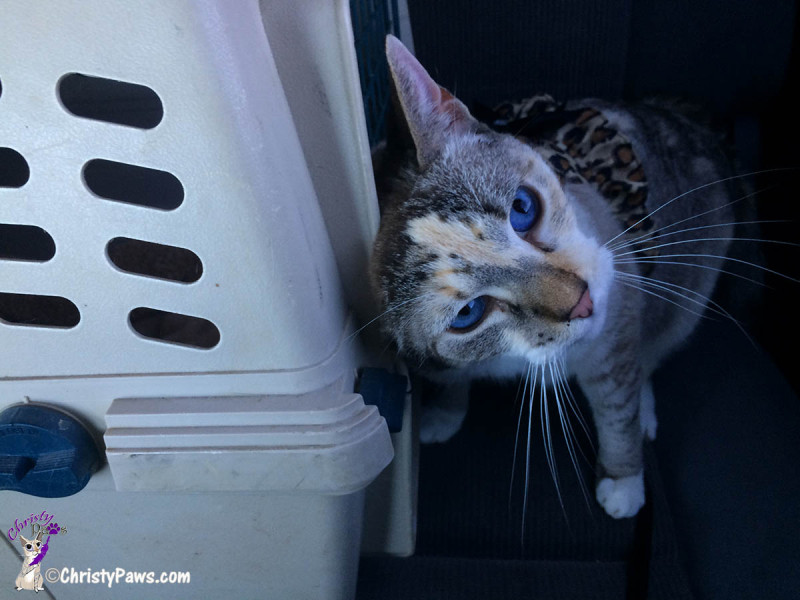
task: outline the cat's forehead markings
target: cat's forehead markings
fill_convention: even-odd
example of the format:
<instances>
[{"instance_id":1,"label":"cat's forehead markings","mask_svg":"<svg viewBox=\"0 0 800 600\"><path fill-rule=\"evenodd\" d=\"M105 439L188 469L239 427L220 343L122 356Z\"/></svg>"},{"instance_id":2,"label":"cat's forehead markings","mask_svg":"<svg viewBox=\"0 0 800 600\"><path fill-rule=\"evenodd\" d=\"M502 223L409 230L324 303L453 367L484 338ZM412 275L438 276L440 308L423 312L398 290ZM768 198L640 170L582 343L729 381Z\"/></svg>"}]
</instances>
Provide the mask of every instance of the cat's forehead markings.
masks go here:
<instances>
[{"instance_id":1,"label":"cat's forehead markings","mask_svg":"<svg viewBox=\"0 0 800 600\"><path fill-rule=\"evenodd\" d=\"M465 301L470 297L452 286L441 286L437 291L454 299L462 301Z\"/></svg>"},{"instance_id":2,"label":"cat's forehead markings","mask_svg":"<svg viewBox=\"0 0 800 600\"><path fill-rule=\"evenodd\" d=\"M507 217L507 213L502 209L494 204L482 203L481 208L485 214L486 214L501 220L505 220Z\"/></svg>"},{"instance_id":3,"label":"cat's forehead markings","mask_svg":"<svg viewBox=\"0 0 800 600\"><path fill-rule=\"evenodd\" d=\"M483 241L485 238L483 231L480 227L473 222L469 222L469 227L475 237L479 240Z\"/></svg>"},{"instance_id":4,"label":"cat's forehead markings","mask_svg":"<svg viewBox=\"0 0 800 600\"><path fill-rule=\"evenodd\" d=\"M439 278L448 276L449 275L454 274L456 273L456 269L452 268L444 268L438 270L434 272L434 276Z\"/></svg>"},{"instance_id":5,"label":"cat's forehead markings","mask_svg":"<svg viewBox=\"0 0 800 600\"><path fill-rule=\"evenodd\" d=\"M453 268L439 268L432 273L431 279L441 283L442 287L447 287L449 288L461 281L461 275Z\"/></svg>"},{"instance_id":6,"label":"cat's forehead markings","mask_svg":"<svg viewBox=\"0 0 800 600\"><path fill-rule=\"evenodd\" d=\"M512 266L517 258L515 251L509 248L501 248L496 246L494 242L486 238L479 226L474 223L468 224L462 221L455 220L443 221L433 214L429 214L410 221L407 226L407 232L415 244L429 249L433 248L443 250L446 255L456 253L463 261L502 266Z\"/></svg>"}]
</instances>

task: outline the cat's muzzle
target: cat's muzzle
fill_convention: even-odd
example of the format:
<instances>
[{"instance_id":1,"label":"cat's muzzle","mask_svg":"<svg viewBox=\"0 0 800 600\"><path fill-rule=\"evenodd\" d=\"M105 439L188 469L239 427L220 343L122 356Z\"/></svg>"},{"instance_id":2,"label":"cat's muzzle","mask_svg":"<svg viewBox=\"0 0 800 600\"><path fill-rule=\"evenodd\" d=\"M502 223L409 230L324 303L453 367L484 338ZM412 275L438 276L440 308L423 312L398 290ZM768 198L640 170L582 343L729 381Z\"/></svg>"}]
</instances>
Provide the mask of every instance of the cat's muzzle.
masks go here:
<instances>
[{"instance_id":1,"label":"cat's muzzle","mask_svg":"<svg viewBox=\"0 0 800 600\"><path fill-rule=\"evenodd\" d=\"M582 294L579 300L572 309L569 316L569 321L580 318L589 318L593 313L593 304L588 287L587 287Z\"/></svg>"}]
</instances>

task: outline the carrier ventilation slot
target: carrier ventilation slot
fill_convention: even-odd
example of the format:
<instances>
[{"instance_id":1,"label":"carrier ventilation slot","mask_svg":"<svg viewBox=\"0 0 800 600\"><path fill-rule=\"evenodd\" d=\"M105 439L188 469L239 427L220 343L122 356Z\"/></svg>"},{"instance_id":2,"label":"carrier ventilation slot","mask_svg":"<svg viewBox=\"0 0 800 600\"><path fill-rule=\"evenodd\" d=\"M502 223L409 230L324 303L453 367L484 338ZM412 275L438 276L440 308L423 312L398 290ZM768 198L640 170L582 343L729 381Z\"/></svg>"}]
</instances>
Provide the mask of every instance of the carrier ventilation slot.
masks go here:
<instances>
[{"instance_id":1,"label":"carrier ventilation slot","mask_svg":"<svg viewBox=\"0 0 800 600\"><path fill-rule=\"evenodd\" d=\"M73 73L64 76L58 83L58 95L64 107L71 113L77 116L100 121L143 129L155 128L163 119L163 104L154 90L142 85L104 78Z\"/></svg>"},{"instance_id":2,"label":"carrier ventilation slot","mask_svg":"<svg viewBox=\"0 0 800 600\"><path fill-rule=\"evenodd\" d=\"M0 188L20 188L28 181L30 174L29 166L24 158L19 152L7 147L0 147Z\"/></svg>"},{"instance_id":3,"label":"carrier ventilation slot","mask_svg":"<svg viewBox=\"0 0 800 600\"><path fill-rule=\"evenodd\" d=\"M83 170L84 181L89 189L98 196L110 200L162 210L174 210L182 204L184 196L183 186L175 176L165 171L102 159L93 159L86 163Z\"/></svg>"},{"instance_id":4,"label":"carrier ventilation slot","mask_svg":"<svg viewBox=\"0 0 800 600\"><path fill-rule=\"evenodd\" d=\"M130 311L129 318L131 327L142 336L157 341L188 346L201 349L211 349L219 343L220 333L217 327L211 322L206 319L144 307L140 307Z\"/></svg>"},{"instance_id":5,"label":"carrier ventilation slot","mask_svg":"<svg viewBox=\"0 0 800 600\"><path fill-rule=\"evenodd\" d=\"M107 253L110 260L114 265L125 272L183 283L194 283L201 277L203 270L202 262L198 256L190 250L178 247L122 237L111 239L107 246Z\"/></svg>"},{"instance_id":6,"label":"carrier ventilation slot","mask_svg":"<svg viewBox=\"0 0 800 600\"><path fill-rule=\"evenodd\" d=\"M80 314L76 305L66 298L56 296L24 294L0 292L0 320L11 325L69 328L75 327L80 322Z\"/></svg>"},{"instance_id":7,"label":"carrier ventilation slot","mask_svg":"<svg viewBox=\"0 0 800 600\"><path fill-rule=\"evenodd\" d=\"M28 225L6 224L0 223L0 259L20 260L25 261L45 262L54 257L56 248L54 240L47 232L39 227Z\"/></svg>"}]
</instances>

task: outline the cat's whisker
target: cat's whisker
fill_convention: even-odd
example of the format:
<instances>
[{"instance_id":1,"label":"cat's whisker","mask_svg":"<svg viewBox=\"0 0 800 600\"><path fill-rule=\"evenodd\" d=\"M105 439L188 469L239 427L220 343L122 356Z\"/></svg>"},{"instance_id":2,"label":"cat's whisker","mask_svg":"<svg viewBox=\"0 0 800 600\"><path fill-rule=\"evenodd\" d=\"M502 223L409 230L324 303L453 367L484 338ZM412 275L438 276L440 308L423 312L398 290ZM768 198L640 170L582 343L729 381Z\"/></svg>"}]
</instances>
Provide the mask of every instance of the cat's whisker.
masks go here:
<instances>
[{"instance_id":1,"label":"cat's whisker","mask_svg":"<svg viewBox=\"0 0 800 600\"><path fill-rule=\"evenodd\" d=\"M639 291L643 293L651 295L676 306L692 314L705 319L711 319L702 313L691 309L662 295L625 280L617 278L617 281L621 284Z\"/></svg>"},{"instance_id":2,"label":"cat's whisker","mask_svg":"<svg viewBox=\"0 0 800 600\"><path fill-rule=\"evenodd\" d=\"M739 241L748 242L769 243L796 247L800 247L800 244L792 242L777 240L773 240L754 238L732 237L715 237L711 238L695 238L684 240L679 240L671 242L667 242L653 246L647 246L645 250L653 250L665 247L696 242L715 241ZM641 250L633 250L620 253L615 256L622 257L637 254Z\"/></svg>"},{"instance_id":3,"label":"cat's whisker","mask_svg":"<svg viewBox=\"0 0 800 600\"><path fill-rule=\"evenodd\" d=\"M517 460L519 441L522 419L526 404L525 397L530 380L532 368L532 364L529 362L524 379L524 387L522 387L522 400L520 403L520 408L516 431L512 464L511 475L509 490L509 514L511 511L511 505ZM522 386L523 380L520 381L520 386ZM519 395L519 386L517 394Z\"/></svg>"},{"instance_id":4,"label":"cat's whisker","mask_svg":"<svg viewBox=\"0 0 800 600\"><path fill-rule=\"evenodd\" d=\"M706 269L741 279L763 287L768 287L762 282L748 277L736 272L706 265L679 261L668 261L657 260L658 257L639 257L642 258L647 258L646 264L653 264L675 265ZM624 259L622 260L614 260L615 264L625 265L628 264L645 264L640 259ZM619 273L623 271L616 271Z\"/></svg>"},{"instance_id":5,"label":"cat's whisker","mask_svg":"<svg viewBox=\"0 0 800 600\"><path fill-rule=\"evenodd\" d=\"M531 125L531 121L529 120L522 119L522 124L518 130L514 133L511 135L516 138L517 137L526 129Z\"/></svg>"},{"instance_id":6,"label":"cat's whisker","mask_svg":"<svg viewBox=\"0 0 800 600\"><path fill-rule=\"evenodd\" d=\"M633 229L672 203L693 193L709 187L730 181L769 173L776 172L792 171L797 169L789 167L769 169L731 176L713 181L696 187L684 192L664 203L607 241L604 245L606 247L617 239Z\"/></svg>"},{"instance_id":7,"label":"cat's whisker","mask_svg":"<svg viewBox=\"0 0 800 600\"><path fill-rule=\"evenodd\" d=\"M524 122L521 126L516 132L512 134L515 138L519 136L524 130L528 128L528 126L531 124L529 120L528 122Z\"/></svg>"},{"instance_id":8,"label":"cat's whisker","mask_svg":"<svg viewBox=\"0 0 800 600\"><path fill-rule=\"evenodd\" d=\"M685 253L683 254L673 254L659 255L659 258L683 258L687 257L710 258L731 261L758 269L791 281L796 283L800 283L800 279L795 278L785 274L752 262L741 259L719 255L700 253ZM639 257L635 259L623 259L623 261L614 261L622 263L624 261L629 264L638 262L643 264L651 262L650 257Z\"/></svg>"},{"instance_id":9,"label":"cat's whisker","mask_svg":"<svg viewBox=\"0 0 800 600\"><path fill-rule=\"evenodd\" d=\"M596 453L596 451L588 425L582 414L569 384L564 356L562 355L556 365L560 372L561 376L562 388L567 405L578 420L579 423L593 452ZM592 461L587 457L583 451L582 446L578 445L579 449L585 460L591 465Z\"/></svg>"},{"instance_id":10,"label":"cat's whisker","mask_svg":"<svg viewBox=\"0 0 800 600\"><path fill-rule=\"evenodd\" d=\"M521 539L524 546L524 540L525 526L528 502L530 470L531 442L533 405L539 371L538 366L533 368L534 379L529 389L528 412L527 446L526 453L525 482L523 500L523 506L521 530Z\"/></svg>"},{"instance_id":11,"label":"cat's whisker","mask_svg":"<svg viewBox=\"0 0 800 600\"><path fill-rule=\"evenodd\" d=\"M543 432L546 457L553 481L555 485L559 502L566 519L567 514L564 506L556 460L553 446L550 419L546 380L546 365L541 365L542 375L540 411L543 418Z\"/></svg>"},{"instance_id":12,"label":"cat's whisker","mask_svg":"<svg viewBox=\"0 0 800 600\"><path fill-rule=\"evenodd\" d=\"M672 283L645 276L621 273L619 275L635 281L639 281L642 285L672 293L709 310L732 321L737 327L754 346L757 346L740 322L736 319L718 303L710 298L688 288ZM676 290L680 290L687 293L702 299L703 301L696 300Z\"/></svg>"},{"instance_id":13,"label":"cat's whisker","mask_svg":"<svg viewBox=\"0 0 800 600\"><path fill-rule=\"evenodd\" d=\"M411 302L418 300L423 297L430 294L430 292L426 292L424 293L389 307L379 315L369 321L350 335L344 341L345 343L349 342L365 329L369 326L383 317L387 314L398 309Z\"/></svg>"},{"instance_id":14,"label":"cat's whisker","mask_svg":"<svg viewBox=\"0 0 800 600\"><path fill-rule=\"evenodd\" d=\"M378 356L379 360L380 358L381 360L386 353L392 346L394 344L394 340L390 339L386 345L384 346L382 350Z\"/></svg>"},{"instance_id":15,"label":"cat's whisker","mask_svg":"<svg viewBox=\"0 0 800 600\"><path fill-rule=\"evenodd\" d=\"M578 439L573 429L564 405L562 401L563 393L562 379L557 367L552 361L549 365L551 377L554 383L554 391L557 410L569 456L576 474L581 490L589 508L591 509L591 504L589 494L577 456L575 445L579 445Z\"/></svg>"},{"instance_id":16,"label":"cat's whisker","mask_svg":"<svg viewBox=\"0 0 800 600\"><path fill-rule=\"evenodd\" d=\"M693 220L723 209L762 193L776 188L780 184L775 184L765 188L752 192L722 205L663 226L632 239L628 240L622 240L616 244L609 245L608 248L612 250L622 247L629 243L635 243L646 238L653 239L653 234L659 233L677 225ZM679 232L675 231L663 235L671 235ZM719 224L714 224L706 227L713 227L720 226ZM738 223L728 223L734 225ZM752 223L759 223L757 221Z\"/></svg>"},{"instance_id":17,"label":"cat's whisker","mask_svg":"<svg viewBox=\"0 0 800 600\"><path fill-rule=\"evenodd\" d=\"M530 363L529 363L524 377L520 378L518 384L514 399L514 409L519 404L524 405L524 393L523 385L527 386L527 383L529 378L528 374L530 370ZM523 391L522 395L520 392Z\"/></svg>"},{"instance_id":18,"label":"cat's whisker","mask_svg":"<svg viewBox=\"0 0 800 600\"><path fill-rule=\"evenodd\" d=\"M749 221L727 222L682 229L653 236L648 235L616 245L612 248L608 248L617 256L621 256L616 251L631 247L640 246L644 251L651 248L645 245L655 240L674 235L700 230L728 226L759 224L791 223L791 220L753 220ZM732 237L733 241L739 240L739 237Z\"/></svg>"},{"instance_id":19,"label":"cat's whisker","mask_svg":"<svg viewBox=\"0 0 800 600\"><path fill-rule=\"evenodd\" d=\"M699 305L702 310L707 310L720 316L727 317L725 313L707 306L706 304L690 297L678 291L645 281L629 279L627 281L628 285L636 288L645 293L650 293L657 296L663 300L671 303L683 308L689 312L708 319L709 317L701 312L694 311L680 304L652 291L654 289L659 289L673 295L684 299L691 303ZM621 283L627 283L624 279L616 278Z\"/></svg>"},{"instance_id":20,"label":"cat's whisker","mask_svg":"<svg viewBox=\"0 0 800 600\"><path fill-rule=\"evenodd\" d=\"M655 287L678 294L677 290L692 294L704 300L700 305L704 306L708 303L711 303L723 310L720 306L709 298L689 288L647 276L622 272L617 272L614 276L636 281L646 285ZM691 299L683 294L679 294L688 300L699 303L699 301ZM722 316L727 316L727 312L726 314Z\"/></svg>"}]
</instances>

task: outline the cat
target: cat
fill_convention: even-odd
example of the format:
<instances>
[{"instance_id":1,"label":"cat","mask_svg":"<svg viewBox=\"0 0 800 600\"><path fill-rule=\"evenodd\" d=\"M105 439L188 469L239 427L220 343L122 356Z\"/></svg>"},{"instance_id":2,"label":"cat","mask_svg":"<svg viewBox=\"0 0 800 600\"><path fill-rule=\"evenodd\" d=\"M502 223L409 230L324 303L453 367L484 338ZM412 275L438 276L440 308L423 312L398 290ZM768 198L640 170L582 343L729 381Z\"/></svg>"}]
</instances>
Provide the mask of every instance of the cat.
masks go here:
<instances>
[{"instance_id":1,"label":"cat","mask_svg":"<svg viewBox=\"0 0 800 600\"><path fill-rule=\"evenodd\" d=\"M41 539L43 532L42 530L34 539L28 540L20 534L20 540L25 557L20 572L15 581L15 587L17 591L23 590L32 590L36 592L43 590L43 579L40 565L37 561L31 564L37 558L42 550L42 543Z\"/></svg>"},{"instance_id":2,"label":"cat","mask_svg":"<svg viewBox=\"0 0 800 600\"><path fill-rule=\"evenodd\" d=\"M387 36L386 51L400 121L373 159L382 216L371 259L371 279L381 314L381 329L410 365L432 381L445 385L440 399L422 414L422 442L445 441L459 429L466 413L470 382L476 379L526 377L526 390L546 382L564 402L570 397L563 380L574 377L589 402L598 438L595 497L611 518L633 517L644 504L643 441L656 438L657 423L650 377L659 364L691 334L705 309L728 314L710 299L734 229L733 172L716 136L683 113L655 104L628 107L593 99L567 105L565 111L598 119L603 129L628 140L625 159L638 161L628 179L647 183L647 196L635 217L621 215L598 185L598 177L556 168L559 160L572 160L575 151L553 158L552 147L494 130L476 119L459 99L437 84L397 38Z\"/></svg>"}]
</instances>

